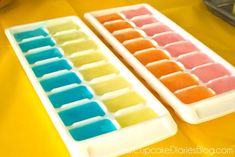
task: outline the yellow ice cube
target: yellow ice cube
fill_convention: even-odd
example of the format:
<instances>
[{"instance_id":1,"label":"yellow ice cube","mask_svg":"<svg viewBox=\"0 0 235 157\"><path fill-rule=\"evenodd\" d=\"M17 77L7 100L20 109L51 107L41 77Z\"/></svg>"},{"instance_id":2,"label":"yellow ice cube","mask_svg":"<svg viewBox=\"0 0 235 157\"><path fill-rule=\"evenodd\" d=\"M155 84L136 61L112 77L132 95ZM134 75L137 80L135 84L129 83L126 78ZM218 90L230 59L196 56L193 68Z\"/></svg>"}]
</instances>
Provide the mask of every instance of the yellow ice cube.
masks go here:
<instances>
[{"instance_id":1,"label":"yellow ice cube","mask_svg":"<svg viewBox=\"0 0 235 157\"><path fill-rule=\"evenodd\" d=\"M86 39L88 38L86 34L80 31L74 31L76 32L71 32L63 34L53 36L53 37L56 41L58 44L62 44L66 42L80 39Z\"/></svg>"},{"instance_id":2,"label":"yellow ice cube","mask_svg":"<svg viewBox=\"0 0 235 157\"><path fill-rule=\"evenodd\" d=\"M131 87L131 85L126 79L121 76L117 76L117 77L112 78L108 80L104 80L93 84L91 84L91 86L94 90L96 94L100 95L120 89L127 88Z\"/></svg>"},{"instance_id":3,"label":"yellow ice cube","mask_svg":"<svg viewBox=\"0 0 235 157\"><path fill-rule=\"evenodd\" d=\"M130 91L130 92L125 93L115 97L106 99L104 100L103 101L106 106L110 112L114 112L121 109L136 105L140 104L144 104L145 102L145 100L141 95L134 91Z\"/></svg>"},{"instance_id":4,"label":"yellow ice cube","mask_svg":"<svg viewBox=\"0 0 235 157\"><path fill-rule=\"evenodd\" d=\"M61 23L48 26L47 28L50 34L54 34L60 32L70 30L78 30L79 28L79 26L75 23L73 21L69 21L67 22Z\"/></svg>"},{"instance_id":5,"label":"yellow ice cube","mask_svg":"<svg viewBox=\"0 0 235 157\"><path fill-rule=\"evenodd\" d=\"M98 51L93 51L95 52L91 52L79 55L72 58L70 58L70 59L74 65L76 67L80 67L80 66L94 62L102 61L106 61L107 59L107 58L103 53Z\"/></svg>"},{"instance_id":6,"label":"yellow ice cube","mask_svg":"<svg viewBox=\"0 0 235 157\"><path fill-rule=\"evenodd\" d=\"M80 70L80 72L85 80L89 80L88 81L98 77L105 76L105 75L119 73L118 69L112 64L110 63L105 63L107 64L102 64L95 66L94 66Z\"/></svg>"},{"instance_id":7,"label":"yellow ice cube","mask_svg":"<svg viewBox=\"0 0 235 157\"><path fill-rule=\"evenodd\" d=\"M122 114L116 117L116 119L121 126L121 127L125 127L139 123L141 123L141 122L156 118L157 116L158 118L158 116L152 109L148 107L143 107L145 108L142 108L138 110L131 111L128 113Z\"/></svg>"},{"instance_id":8,"label":"yellow ice cube","mask_svg":"<svg viewBox=\"0 0 235 157\"><path fill-rule=\"evenodd\" d=\"M80 41L67 44L66 44L62 46L61 47L66 55L73 55L71 54L75 53L88 50L94 50L98 48L98 44L97 46L96 43L94 41L90 40L83 40L85 41Z\"/></svg>"}]
</instances>

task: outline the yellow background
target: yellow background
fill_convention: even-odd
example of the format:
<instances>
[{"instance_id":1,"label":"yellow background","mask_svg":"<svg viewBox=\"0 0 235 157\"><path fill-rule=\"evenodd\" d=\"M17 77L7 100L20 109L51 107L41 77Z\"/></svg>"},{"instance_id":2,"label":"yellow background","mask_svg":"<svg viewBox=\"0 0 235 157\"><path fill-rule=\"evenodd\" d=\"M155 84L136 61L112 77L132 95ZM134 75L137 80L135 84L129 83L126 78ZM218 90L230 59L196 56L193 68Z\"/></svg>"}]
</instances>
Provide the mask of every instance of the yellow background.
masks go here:
<instances>
[{"instance_id":1,"label":"yellow background","mask_svg":"<svg viewBox=\"0 0 235 157\"><path fill-rule=\"evenodd\" d=\"M60 157L69 156L68 152L52 124L22 68L3 32L4 28L20 24L24 24L32 22L69 15L77 15L83 19L83 14L89 11L134 4L146 2L152 5L193 35L235 66L235 28L220 19L207 10L201 0L107 0L16 0L11 5L4 9L0 10L0 156L5 157L7 156L14 157L18 156L23 157ZM234 149L234 154L226 155L213 155L216 156L235 156L235 113L198 125L190 125L180 120L171 109L169 109L178 125L178 132L175 136L156 144L151 145L147 148L154 148L174 146L179 147L193 147L197 146L210 147L230 147ZM125 155L123 157L134 156L144 156L138 152ZM156 154L147 154L148 157L157 156ZM182 155L176 154L173 156L189 156L189 154ZM198 156L208 156L208 154L201 154ZM163 154L159 156L167 156Z\"/></svg>"}]
</instances>

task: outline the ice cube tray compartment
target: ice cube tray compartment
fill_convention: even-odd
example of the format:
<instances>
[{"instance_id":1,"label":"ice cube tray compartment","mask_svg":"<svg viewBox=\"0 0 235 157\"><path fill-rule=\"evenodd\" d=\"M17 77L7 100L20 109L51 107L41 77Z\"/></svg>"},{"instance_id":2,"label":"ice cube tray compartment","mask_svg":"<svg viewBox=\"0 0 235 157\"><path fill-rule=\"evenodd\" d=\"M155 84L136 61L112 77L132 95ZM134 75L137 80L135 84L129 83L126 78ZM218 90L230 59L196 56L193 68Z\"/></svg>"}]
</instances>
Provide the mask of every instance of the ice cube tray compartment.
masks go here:
<instances>
[{"instance_id":1,"label":"ice cube tray compartment","mask_svg":"<svg viewBox=\"0 0 235 157\"><path fill-rule=\"evenodd\" d=\"M50 116L72 154L75 148L80 149L79 145L83 143L90 149L95 149L98 145L93 145L93 141L104 142L107 149L100 152L90 152L82 147L82 151L76 151L75 154L91 156L98 153L105 155L108 149L113 149L112 154L118 154L127 150L132 150L133 146L132 142L127 142L127 147L118 144L113 148L109 148L111 143L119 143L108 140L119 137L115 140L127 138L134 131L138 131L146 129L151 129L155 130L161 126L167 131L159 134L150 134L140 140L136 147L143 146L142 141L158 141L174 134L176 130L175 124L166 110L150 93L127 69L77 17L66 17L64 18L46 21L20 26L16 26L5 31L14 48L20 60L32 82ZM140 118L145 110L152 114ZM143 123L153 123L147 128L144 127ZM132 138L139 135L135 134ZM127 130L122 129L124 126ZM166 124L162 122L166 120Z\"/></svg>"},{"instance_id":2,"label":"ice cube tray compartment","mask_svg":"<svg viewBox=\"0 0 235 157\"><path fill-rule=\"evenodd\" d=\"M228 104L222 103L216 105L216 99L230 99L231 95L235 95L235 86L228 87L234 76L234 68L208 48L178 26L163 15L147 4L140 4L138 5L129 6L92 12L84 14L86 18L98 31L126 60L163 98L169 104L176 110L183 119L191 123L198 123L235 111L235 106L232 101ZM224 105L224 110L214 109L216 114L205 117L197 112L197 108L203 108L203 106L207 106L210 102L215 104L215 106ZM132 27L117 27L114 23L123 23ZM214 82L221 79L222 84L219 86ZM110 18L110 15L121 18ZM183 110L188 110L187 115ZM229 80L227 83L222 80Z\"/></svg>"}]
</instances>

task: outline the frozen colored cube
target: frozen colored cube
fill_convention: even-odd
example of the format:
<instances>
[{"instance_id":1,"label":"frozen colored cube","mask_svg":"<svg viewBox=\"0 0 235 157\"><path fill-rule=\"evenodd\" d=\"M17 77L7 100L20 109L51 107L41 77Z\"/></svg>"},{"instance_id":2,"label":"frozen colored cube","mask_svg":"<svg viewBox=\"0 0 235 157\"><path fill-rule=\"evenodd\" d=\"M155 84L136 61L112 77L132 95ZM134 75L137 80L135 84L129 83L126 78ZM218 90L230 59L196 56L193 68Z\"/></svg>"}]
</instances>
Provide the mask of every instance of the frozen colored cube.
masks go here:
<instances>
[{"instance_id":1,"label":"frozen colored cube","mask_svg":"<svg viewBox=\"0 0 235 157\"><path fill-rule=\"evenodd\" d=\"M24 53L25 53L33 49L42 48L42 47L46 47L51 46L49 47L55 46L55 42L49 37L45 37L47 38L42 38L28 41L20 43L19 46Z\"/></svg>"},{"instance_id":2,"label":"frozen colored cube","mask_svg":"<svg viewBox=\"0 0 235 157\"><path fill-rule=\"evenodd\" d=\"M107 119L104 119L97 121L84 125L74 128L69 131L72 136L75 140L80 141L95 137L100 135L104 134L117 130L117 128L113 123L111 120Z\"/></svg>"},{"instance_id":3,"label":"frozen colored cube","mask_svg":"<svg viewBox=\"0 0 235 157\"><path fill-rule=\"evenodd\" d=\"M67 33L63 34L55 35L53 37L56 41L58 44L63 44L63 43L76 40L87 39L88 37L84 32L80 31L75 31Z\"/></svg>"},{"instance_id":4,"label":"frozen colored cube","mask_svg":"<svg viewBox=\"0 0 235 157\"><path fill-rule=\"evenodd\" d=\"M182 69L176 62L168 60L164 60L162 61L154 62L154 63L147 65L148 70L155 76L158 78L165 75L176 72L181 71L182 71Z\"/></svg>"},{"instance_id":5,"label":"frozen colored cube","mask_svg":"<svg viewBox=\"0 0 235 157\"><path fill-rule=\"evenodd\" d=\"M140 8L130 10L122 11L121 13L125 15L126 18L130 19L134 17L144 15L148 15L153 14L145 7L138 7Z\"/></svg>"},{"instance_id":6,"label":"frozen colored cube","mask_svg":"<svg viewBox=\"0 0 235 157\"><path fill-rule=\"evenodd\" d=\"M155 23L159 21L154 17L152 16L148 16L146 17L134 18L132 21L136 26L141 27L147 24Z\"/></svg>"},{"instance_id":7,"label":"frozen colored cube","mask_svg":"<svg viewBox=\"0 0 235 157\"><path fill-rule=\"evenodd\" d=\"M51 77L41 80L40 81L41 86L42 86L45 91L51 91L53 89L64 86L72 84L80 84L81 82L81 80L76 73L72 72L67 72L62 74L61 74Z\"/></svg>"},{"instance_id":8,"label":"frozen colored cube","mask_svg":"<svg viewBox=\"0 0 235 157\"><path fill-rule=\"evenodd\" d=\"M72 69L72 66L67 60L63 59L59 59L61 60L57 60L55 61L49 62L42 64L37 65L33 67L32 68L33 71L37 77L41 77L45 75L46 74L47 74L63 70L68 70Z\"/></svg>"},{"instance_id":9,"label":"frozen colored cube","mask_svg":"<svg viewBox=\"0 0 235 157\"><path fill-rule=\"evenodd\" d=\"M177 57L181 55L195 51L198 51L198 49L195 45L190 42L179 42L181 43L177 43L166 46L165 49L170 53L172 57Z\"/></svg>"},{"instance_id":10,"label":"frozen colored cube","mask_svg":"<svg viewBox=\"0 0 235 157\"><path fill-rule=\"evenodd\" d=\"M191 72L196 75L201 81L206 83L207 82L214 79L227 75L231 74L230 73L225 67L218 63L215 63L211 64L203 66L196 68Z\"/></svg>"},{"instance_id":11,"label":"frozen colored cube","mask_svg":"<svg viewBox=\"0 0 235 157\"><path fill-rule=\"evenodd\" d=\"M74 107L69 108L59 112L60 113L58 113L60 117L66 126L69 126L77 122L78 122L91 118L99 116L104 116L105 114L104 110L102 108L98 102L92 101L94 102L89 102L84 104L80 104Z\"/></svg>"},{"instance_id":12,"label":"frozen colored cube","mask_svg":"<svg viewBox=\"0 0 235 157\"><path fill-rule=\"evenodd\" d=\"M44 36L44 37L48 36L48 35L47 31L43 28L38 28L36 29L27 31L15 33L14 36L17 42L19 42L25 39L36 37L40 36Z\"/></svg>"},{"instance_id":13,"label":"frozen colored cube","mask_svg":"<svg viewBox=\"0 0 235 157\"><path fill-rule=\"evenodd\" d=\"M76 67L80 67L84 65L100 61L106 61L107 59L107 58L103 53L103 52L98 51L94 51L92 52L79 54L74 57L70 58L70 60L73 64Z\"/></svg>"},{"instance_id":14,"label":"frozen colored cube","mask_svg":"<svg viewBox=\"0 0 235 157\"><path fill-rule=\"evenodd\" d=\"M226 77L218 79L215 80L210 82L208 85L208 87L212 89L218 94L223 93L228 91L233 90L235 89L235 77L233 76L228 76L230 77Z\"/></svg>"},{"instance_id":15,"label":"frozen colored cube","mask_svg":"<svg viewBox=\"0 0 235 157\"><path fill-rule=\"evenodd\" d=\"M115 22L105 23L104 26L105 28L112 33L112 32L120 30L129 28L133 28L133 27L129 22L125 21L113 21Z\"/></svg>"},{"instance_id":16,"label":"frozen colored cube","mask_svg":"<svg viewBox=\"0 0 235 157\"><path fill-rule=\"evenodd\" d=\"M145 98L138 93L134 91L129 91L129 92L118 95L104 99L103 101L105 105L108 109L111 112L115 112L121 109L122 109L136 105L141 104L145 104L146 102Z\"/></svg>"},{"instance_id":17,"label":"frozen colored cube","mask_svg":"<svg viewBox=\"0 0 235 157\"><path fill-rule=\"evenodd\" d=\"M119 71L113 64L109 63L104 63L106 64L101 64L94 66L89 67L82 69L79 71L82 75L85 80L89 81L96 78L101 77L106 75L115 74L119 73Z\"/></svg>"},{"instance_id":18,"label":"frozen colored cube","mask_svg":"<svg viewBox=\"0 0 235 157\"><path fill-rule=\"evenodd\" d=\"M31 54L25 55L26 58L29 63L32 64L36 63L36 62L48 59L57 57L60 58L63 56L61 51L57 48L50 48L52 49L48 49L37 52Z\"/></svg>"},{"instance_id":19,"label":"frozen colored cube","mask_svg":"<svg viewBox=\"0 0 235 157\"><path fill-rule=\"evenodd\" d=\"M128 80L127 80L124 78L120 76L116 77L106 80L100 81L99 81L95 83L90 84L91 88L94 90L97 95L102 95L106 93L112 92L118 90L126 88L130 88L131 86L131 85Z\"/></svg>"},{"instance_id":20,"label":"frozen colored cube","mask_svg":"<svg viewBox=\"0 0 235 157\"><path fill-rule=\"evenodd\" d=\"M123 20L122 16L120 14L116 13L110 13L112 14L107 14L98 16L96 17L99 22L102 23L113 21L118 20Z\"/></svg>"},{"instance_id":21,"label":"frozen colored cube","mask_svg":"<svg viewBox=\"0 0 235 157\"><path fill-rule=\"evenodd\" d=\"M52 34L56 34L60 32L71 30L79 30L80 28L77 23L76 23L73 21L65 21L67 22L59 23L54 23L56 24L48 23L48 24L47 28L51 35Z\"/></svg>"},{"instance_id":22,"label":"frozen colored cube","mask_svg":"<svg viewBox=\"0 0 235 157\"><path fill-rule=\"evenodd\" d=\"M73 102L78 101L84 99L90 99L94 96L93 95L89 89L85 86L75 86L77 87L70 88L62 91L58 91L54 93L49 95L48 97L54 107L57 108L61 107L63 105Z\"/></svg>"},{"instance_id":23,"label":"frozen colored cube","mask_svg":"<svg viewBox=\"0 0 235 157\"><path fill-rule=\"evenodd\" d=\"M68 56L74 54L72 53L76 53L89 50L94 50L98 49L98 45L92 40L81 40L83 41L79 41L66 44L61 46L61 47L65 54L66 55Z\"/></svg>"},{"instance_id":24,"label":"frozen colored cube","mask_svg":"<svg viewBox=\"0 0 235 157\"><path fill-rule=\"evenodd\" d=\"M207 64L207 63L211 63L214 61L211 59L205 54L198 52L197 53L193 53L186 55L183 56L178 58L178 61L182 63L187 69L191 69L200 65Z\"/></svg>"},{"instance_id":25,"label":"frozen colored cube","mask_svg":"<svg viewBox=\"0 0 235 157\"><path fill-rule=\"evenodd\" d=\"M157 118L158 116L154 110L148 107L144 107L146 108L142 108L138 110L130 111L130 112L119 115L118 114L115 118L119 123L122 127L126 127L136 124L152 119Z\"/></svg>"},{"instance_id":26,"label":"frozen colored cube","mask_svg":"<svg viewBox=\"0 0 235 157\"><path fill-rule=\"evenodd\" d=\"M140 38L142 37L141 33L136 30L132 29L131 30L127 29L129 30L117 31L113 33L114 37L122 43L122 42L133 39Z\"/></svg>"},{"instance_id":27,"label":"frozen colored cube","mask_svg":"<svg viewBox=\"0 0 235 157\"><path fill-rule=\"evenodd\" d=\"M148 36L152 36L160 33L171 31L170 28L165 25L158 23L154 24L147 25L141 28Z\"/></svg>"},{"instance_id":28,"label":"frozen colored cube","mask_svg":"<svg viewBox=\"0 0 235 157\"><path fill-rule=\"evenodd\" d=\"M160 34L154 37L153 40L154 40L159 44L157 45L164 46L168 44L180 41L183 41L184 39L183 37L176 33L170 32L171 33L166 33Z\"/></svg>"},{"instance_id":29,"label":"frozen colored cube","mask_svg":"<svg viewBox=\"0 0 235 157\"><path fill-rule=\"evenodd\" d=\"M181 89L195 85L198 85L199 83L196 78L195 78L191 75L187 73L181 72L177 72L179 73L173 73L172 75L168 75L164 77L160 78L160 80L170 91L174 92L180 89Z\"/></svg>"},{"instance_id":30,"label":"frozen colored cube","mask_svg":"<svg viewBox=\"0 0 235 157\"><path fill-rule=\"evenodd\" d=\"M134 55L142 64L147 65L149 63L165 59L169 59L169 58L166 53L161 50L155 49L146 49L148 50L143 50L139 53L134 54Z\"/></svg>"},{"instance_id":31,"label":"frozen colored cube","mask_svg":"<svg viewBox=\"0 0 235 157\"><path fill-rule=\"evenodd\" d=\"M215 95L215 93L206 87L202 86L191 86L193 87L186 88L175 92L176 97L178 97L183 103L188 104L196 102L200 100L201 100L211 97Z\"/></svg>"},{"instance_id":32,"label":"frozen colored cube","mask_svg":"<svg viewBox=\"0 0 235 157\"><path fill-rule=\"evenodd\" d=\"M156 47L150 40L146 39L135 39L137 40L133 39L135 40L131 40L123 43L124 46L132 53L134 53L138 51L150 48L154 48Z\"/></svg>"}]
</instances>

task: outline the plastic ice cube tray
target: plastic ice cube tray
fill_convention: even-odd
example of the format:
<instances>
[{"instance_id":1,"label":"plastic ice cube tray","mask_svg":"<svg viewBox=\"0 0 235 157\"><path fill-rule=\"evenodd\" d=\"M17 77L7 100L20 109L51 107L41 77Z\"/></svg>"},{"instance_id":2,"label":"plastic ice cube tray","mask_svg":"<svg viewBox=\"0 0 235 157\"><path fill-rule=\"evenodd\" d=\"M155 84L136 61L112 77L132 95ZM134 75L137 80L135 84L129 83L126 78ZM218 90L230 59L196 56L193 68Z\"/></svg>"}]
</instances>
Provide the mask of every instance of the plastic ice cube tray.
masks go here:
<instances>
[{"instance_id":1,"label":"plastic ice cube tray","mask_svg":"<svg viewBox=\"0 0 235 157\"><path fill-rule=\"evenodd\" d=\"M12 45L25 71L61 137L66 145L72 156L86 157L109 156L116 156L164 139L176 133L177 127L167 110L163 106L132 74L88 28L78 17L65 17L56 19L18 26L6 29L6 34Z\"/></svg>"}]
</instances>

